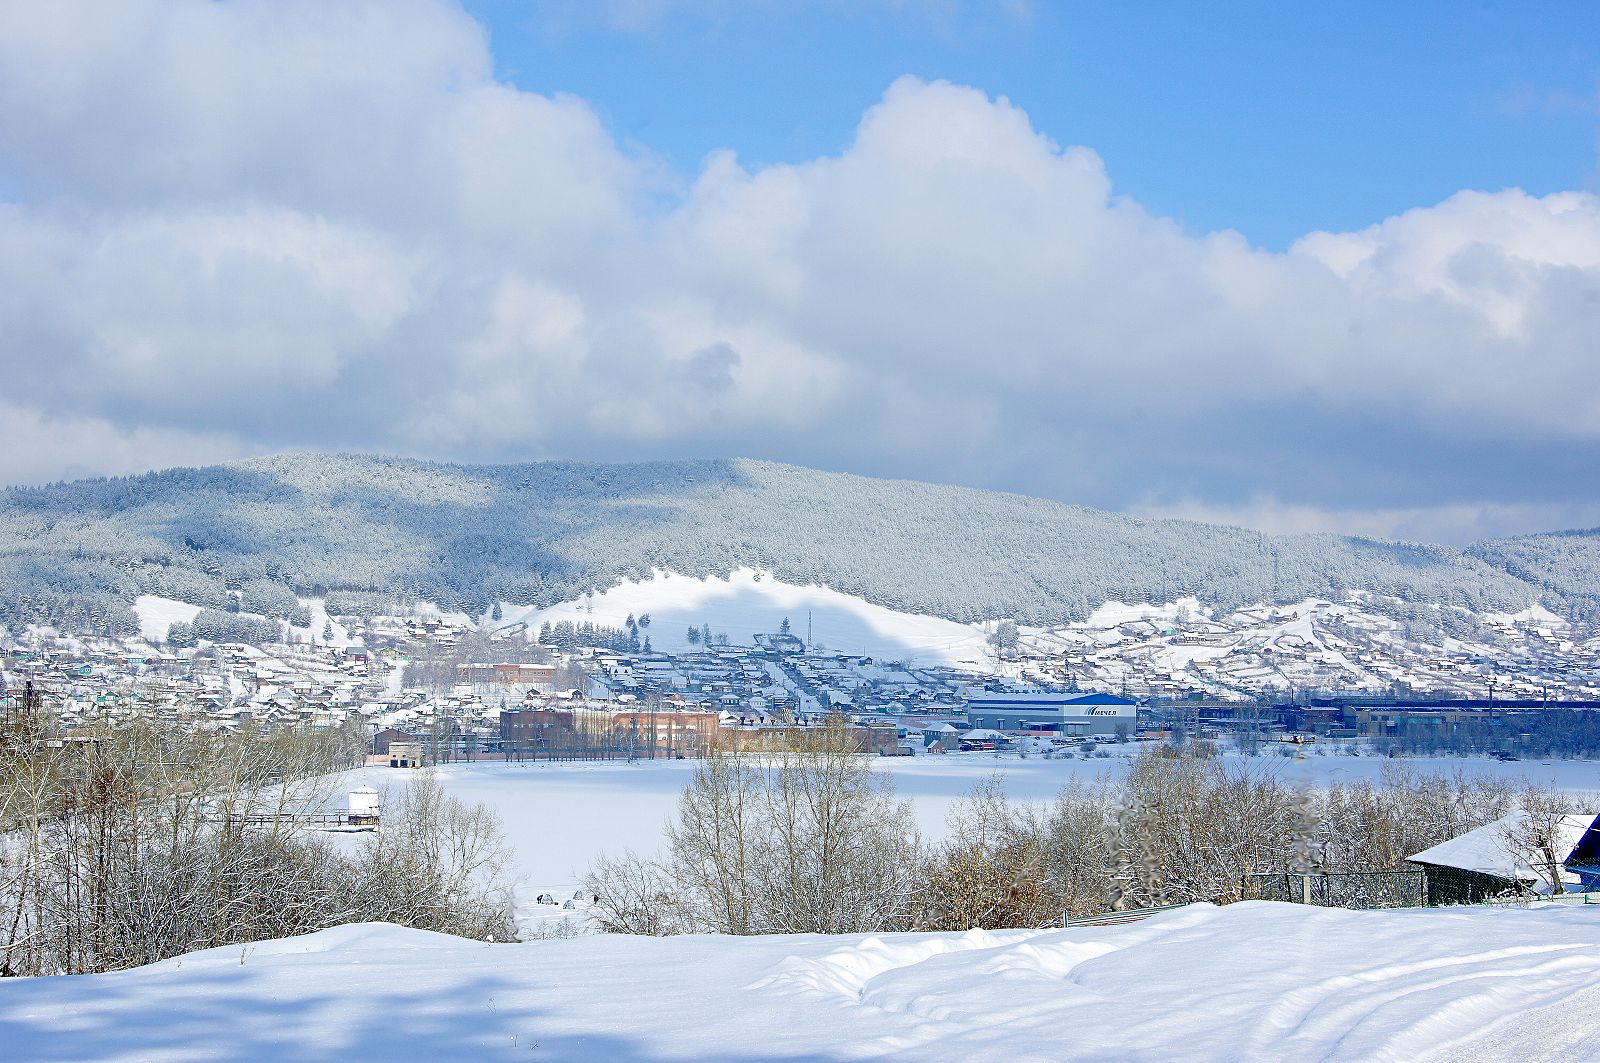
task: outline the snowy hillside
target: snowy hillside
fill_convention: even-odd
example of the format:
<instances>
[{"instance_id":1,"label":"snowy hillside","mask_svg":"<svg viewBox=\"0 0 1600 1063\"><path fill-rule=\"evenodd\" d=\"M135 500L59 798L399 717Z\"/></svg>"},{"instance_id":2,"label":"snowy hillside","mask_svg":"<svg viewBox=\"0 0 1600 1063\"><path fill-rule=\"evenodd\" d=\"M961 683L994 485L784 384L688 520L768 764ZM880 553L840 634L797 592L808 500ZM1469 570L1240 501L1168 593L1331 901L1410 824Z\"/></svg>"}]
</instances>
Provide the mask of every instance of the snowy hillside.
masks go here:
<instances>
[{"instance_id":1,"label":"snowy hillside","mask_svg":"<svg viewBox=\"0 0 1600 1063\"><path fill-rule=\"evenodd\" d=\"M696 577L726 577L741 569L766 571L794 586L821 585L888 609L969 624L1008 616L1036 626L1086 619L1102 602L1170 602L1190 595L1214 610L1370 592L1382 609L1427 603L1455 610L1518 612L1538 601L1568 617L1600 611L1600 536L1573 534L1487 544L1467 550L1324 535L1272 536L1240 528L1126 516L1010 494L831 473L745 460L634 464L445 465L388 458L310 454L0 492L0 624L54 623L75 631L132 635L139 627L131 606L143 594L225 611L242 596L242 611L296 621L297 599L322 598L336 615L393 613L419 600L478 615L496 600L548 607L665 569Z\"/></svg>"},{"instance_id":2,"label":"snowy hillside","mask_svg":"<svg viewBox=\"0 0 1600 1063\"><path fill-rule=\"evenodd\" d=\"M0 1033L9 1059L36 1061L202 1061L445 1060L626 1061L1045 1060L1573 1060L1600 1056L1600 912L1573 907L1356 912L1254 902L1219 908L1199 904L1123 927L870 937L650 938L608 937L493 945L379 924L352 925L294 939L210 950L115 975L0 980Z\"/></svg>"},{"instance_id":3,"label":"snowy hillside","mask_svg":"<svg viewBox=\"0 0 1600 1063\"><path fill-rule=\"evenodd\" d=\"M1600 640L1588 625L1575 624L1536 604L1517 612L1472 612L1441 606L1375 602L1372 595L1354 593L1342 601L1312 598L1293 603L1258 603L1231 611L1211 610L1193 598L1163 605L1106 603L1085 621L1022 629L1014 673L1034 681L1074 680L1092 689L1119 689L1141 697L1200 695L1237 699L1302 690L1387 692L1401 687L1416 695L1482 696L1492 683L1504 699L1600 698Z\"/></svg>"},{"instance_id":4,"label":"snowy hillside","mask_svg":"<svg viewBox=\"0 0 1600 1063\"><path fill-rule=\"evenodd\" d=\"M343 648L355 642L345 626L330 616L322 598L299 599L305 623L297 624L285 619L247 612L237 614L265 626L266 630L276 629L279 637L287 640ZM169 638L175 625L192 625L206 609L202 606L154 595L142 595L135 599L134 608L140 636L156 644Z\"/></svg>"},{"instance_id":5,"label":"snowy hillside","mask_svg":"<svg viewBox=\"0 0 1600 1063\"><path fill-rule=\"evenodd\" d=\"M154 595L142 595L135 599L134 608L138 620L140 636L154 643L165 641L173 624L191 624L203 608L199 606Z\"/></svg>"},{"instance_id":6,"label":"snowy hillside","mask_svg":"<svg viewBox=\"0 0 1600 1063\"><path fill-rule=\"evenodd\" d=\"M674 653L689 650L688 627L706 625L735 644L753 645L755 634L775 634L786 619L796 635L819 649L934 664L981 666L988 656L988 646L980 629L939 618L895 611L825 587L796 585L755 569L739 568L726 577L695 578L657 570L644 580L626 580L608 590L544 609L506 607L504 623L524 621L535 634L546 623L568 621L622 629L628 617L650 617L647 633L655 650Z\"/></svg>"}]
</instances>

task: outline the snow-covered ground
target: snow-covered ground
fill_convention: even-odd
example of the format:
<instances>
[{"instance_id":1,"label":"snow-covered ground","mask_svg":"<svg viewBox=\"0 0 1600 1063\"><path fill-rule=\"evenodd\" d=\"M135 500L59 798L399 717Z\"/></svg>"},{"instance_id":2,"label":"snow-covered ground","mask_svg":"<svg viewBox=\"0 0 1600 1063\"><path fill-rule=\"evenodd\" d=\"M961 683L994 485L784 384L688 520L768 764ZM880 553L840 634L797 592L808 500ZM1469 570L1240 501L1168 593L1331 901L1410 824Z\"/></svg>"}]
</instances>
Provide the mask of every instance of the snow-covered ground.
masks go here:
<instances>
[{"instance_id":1,"label":"snow-covered ground","mask_svg":"<svg viewBox=\"0 0 1600 1063\"><path fill-rule=\"evenodd\" d=\"M1221 908L1198 904L1125 927L869 937L601 938L491 945L378 924L343 927L300 938L207 951L114 975L0 980L0 1042L5 1059L20 1061L382 1061L512 1060L635 1063L674 1061L994 1060L1008 1063L1075 1060L1567 1060L1600 1058L1600 910L1571 907L1358 912L1253 902Z\"/></svg>"},{"instance_id":2,"label":"snow-covered ground","mask_svg":"<svg viewBox=\"0 0 1600 1063\"><path fill-rule=\"evenodd\" d=\"M932 935L641 939L603 936L492 945L382 925L349 926L295 939L217 949L110 976L0 981L0 1059L21 1061L390 1060L825 1061L842 1060L1562 1060L1600 1058L1600 907L1356 912L1248 902L1223 908L1200 904L1124 927ZM435 771L451 794L494 807L505 820L524 883L520 898L523 927L573 914L531 901L536 892L570 890L585 865L602 850L653 852L693 761L447 765ZM1073 759L958 754L873 761L911 799L924 831L939 833L952 803L998 769L1017 800L1046 800L1069 779L1125 770L1132 746L1113 746L1109 758ZM1410 759L1416 770L1524 775L1575 790L1600 789L1600 764ZM1307 783L1378 776L1387 762L1374 757L1312 756L1305 759L1257 758L1255 766ZM367 767L346 780L405 786L421 772Z\"/></svg>"},{"instance_id":3,"label":"snow-covered ground","mask_svg":"<svg viewBox=\"0 0 1600 1063\"><path fill-rule=\"evenodd\" d=\"M139 622L141 636L153 643L160 643L168 637L171 626L176 623L192 623L202 610L201 606L153 595L141 595L135 599L134 609ZM307 609L311 621L306 627L298 628L286 621L277 622L285 637L294 636L297 641L312 642L333 647L343 648L356 643L345 626L328 615L322 598L302 598L299 603ZM321 637L325 629L330 630L332 638L325 640ZM257 614L245 613L244 616L264 619Z\"/></svg>"},{"instance_id":4,"label":"snow-covered ground","mask_svg":"<svg viewBox=\"0 0 1600 1063\"><path fill-rule=\"evenodd\" d=\"M1568 625L1566 620L1548 609L1541 603L1536 603L1518 613L1501 613L1491 612L1484 614L1484 619L1495 620L1505 624L1525 624L1562 627Z\"/></svg>"},{"instance_id":5,"label":"snow-covered ground","mask_svg":"<svg viewBox=\"0 0 1600 1063\"><path fill-rule=\"evenodd\" d=\"M775 634L786 617L796 635L805 639L809 628L813 644L846 653L955 666L983 664L989 656L983 634L978 628L935 617L898 612L825 587L790 584L767 573L745 568L733 571L728 578L696 578L660 571L643 581L627 580L605 592L540 610L504 604L503 624L525 621L535 635L544 622L572 621L622 629L628 616L652 618L646 633L657 651L682 652L690 648L686 630L708 624L735 644L752 645L754 634Z\"/></svg>"},{"instance_id":6,"label":"snow-covered ground","mask_svg":"<svg viewBox=\"0 0 1600 1063\"><path fill-rule=\"evenodd\" d=\"M310 618L310 624L304 629L306 641L315 640L318 644L342 649L350 646L359 644L360 640L353 638L347 628L342 624L331 618L326 609L323 598L303 598L299 601L306 608ZM322 637L325 630L331 637L326 640Z\"/></svg>"},{"instance_id":7,"label":"snow-covered ground","mask_svg":"<svg viewBox=\"0 0 1600 1063\"><path fill-rule=\"evenodd\" d=\"M157 644L167 638L170 627L175 623L191 623L202 610L200 606L154 595L142 595L136 598L134 607L139 623L141 636Z\"/></svg>"}]
</instances>

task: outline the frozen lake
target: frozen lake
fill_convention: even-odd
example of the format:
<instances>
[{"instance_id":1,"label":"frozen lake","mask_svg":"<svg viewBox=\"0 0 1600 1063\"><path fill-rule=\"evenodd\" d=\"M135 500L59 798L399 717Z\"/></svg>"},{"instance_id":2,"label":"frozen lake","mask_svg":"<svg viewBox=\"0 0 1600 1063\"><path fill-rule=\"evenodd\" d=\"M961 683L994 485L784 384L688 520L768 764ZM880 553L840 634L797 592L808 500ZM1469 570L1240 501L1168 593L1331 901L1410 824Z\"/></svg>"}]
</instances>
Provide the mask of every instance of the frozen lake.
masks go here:
<instances>
[{"instance_id":1,"label":"frozen lake","mask_svg":"<svg viewBox=\"0 0 1600 1063\"><path fill-rule=\"evenodd\" d=\"M697 762L656 760L635 762L486 763L448 765L435 769L448 792L466 801L485 804L499 812L516 853L522 896L545 891L570 893L591 861L603 852L617 853L626 848L648 855L660 846L662 829ZM892 775L898 795L911 800L921 829L931 836L942 835L950 806L995 772L1003 772L1005 789L1014 799L1048 801L1069 780L1124 773L1137 746L1107 746L1108 757L1056 759L988 753L876 759L873 769ZM1526 761L1506 763L1485 759L1447 758L1408 758L1401 760L1311 752L1302 759L1226 757L1232 763L1248 762L1287 781L1311 785L1379 779L1386 765L1402 764L1422 774L1464 772L1553 784L1574 792L1600 792L1600 761ZM402 785L416 776L413 771L367 767L350 775L371 786Z\"/></svg>"}]
</instances>

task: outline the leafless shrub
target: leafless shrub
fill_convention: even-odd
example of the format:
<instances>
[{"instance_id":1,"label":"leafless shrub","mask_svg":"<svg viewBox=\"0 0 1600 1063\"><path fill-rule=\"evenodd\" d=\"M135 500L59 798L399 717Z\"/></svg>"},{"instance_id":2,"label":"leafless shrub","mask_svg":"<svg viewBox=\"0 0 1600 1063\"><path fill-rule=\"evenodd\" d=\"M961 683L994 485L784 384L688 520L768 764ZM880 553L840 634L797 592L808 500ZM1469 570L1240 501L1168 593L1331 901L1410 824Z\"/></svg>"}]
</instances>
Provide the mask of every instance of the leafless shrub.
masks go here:
<instances>
[{"instance_id":1,"label":"leafless shrub","mask_svg":"<svg viewBox=\"0 0 1600 1063\"><path fill-rule=\"evenodd\" d=\"M1035 926L1054 921L1059 916L1060 902L1050 887L1048 864L1049 833L1030 807L1014 805L1003 791L1003 776L997 773L976 786L973 792L954 806L949 816L949 839L929 855L923 881L919 885L916 927L927 930L955 930Z\"/></svg>"},{"instance_id":2,"label":"leafless shrub","mask_svg":"<svg viewBox=\"0 0 1600 1063\"><path fill-rule=\"evenodd\" d=\"M516 940L511 883L505 875L510 860L497 815L483 806L467 804L444 793L437 781L426 776L384 795L384 829L368 836L348 865L344 880L345 910L354 917L340 921L382 921L485 940Z\"/></svg>"},{"instance_id":3,"label":"leafless shrub","mask_svg":"<svg viewBox=\"0 0 1600 1063\"><path fill-rule=\"evenodd\" d=\"M421 780L386 809L384 828L350 854L296 825L295 812L324 805L336 784L328 772L349 762L338 732L290 731L192 732L147 722L60 739L44 723L26 722L0 737L0 974L82 973L130 967L200 948L300 933L352 921L375 919L478 937L514 938L508 892L501 879L503 848L493 816L442 796L432 782Z\"/></svg>"},{"instance_id":4,"label":"leafless shrub","mask_svg":"<svg viewBox=\"0 0 1600 1063\"><path fill-rule=\"evenodd\" d=\"M589 915L602 932L654 936L669 936L689 932L694 926L694 919L678 892L680 887L668 870L655 861L641 857L631 851L626 851L618 858L601 857L591 867L584 879L584 888L597 898Z\"/></svg>"},{"instance_id":5,"label":"leafless shrub","mask_svg":"<svg viewBox=\"0 0 1600 1063\"><path fill-rule=\"evenodd\" d=\"M523 941L563 940L593 935L596 931L573 920L562 918L553 918L540 921L522 936Z\"/></svg>"},{"instance_id":6,"label":"leafless shrub","mask_svg":"<svg viewBox=\"0 0 1600 1063\"><path fill-rule=\"evenodd\" d=\"M659 863L634 856L596 862L587 883L601 898L597 917L603 929L632 933L924 930L1045 926L1066 916L1196 901L1227 903L1244 898L1246 876L1257 873L1401 869L1407 856L1501 817L1515 805L1513 787L1494 779L1421 775L1390 765L1381 782L1315 790L1288 784L1260 760L1241 765L1203 753L1165 749L1143 753L1122 778L1072 783L1047 805L1009 801L999 776L983 782L953 810L947 842L931 849L920 843L905 807L853 747L822 735L767 760L715 754L698 769L669 825L667 853Z\"/></svg>"},{"instance_id":7,"label":"leafless shrub","mask_svg":"<svg viewBox=\"0 0 1600 1063\"><path fill-rule=\"evenodd\" d=\"M1544 891L1554 894L1566 893L1562 878L1563 864L1569 843L1562 840L1564 820L1578 811L1571 796L1554 788L1529 785L1518 796L1519 815L1510 818L1501 831L1503 843L1508 854L1520 864L1532 869Z\"/></svg>"},{"instance_id":8,"label":"leafless shrub","mask_svg":"<svg viewBox=\"0 0 1600 1063\"><path fill-rule=\"evenodd\" d=\"M738 934L781 932L854 933L908 927L921 864L920 845L908 803L895 800L890 780L871 771L871 760L858 755L856 740L842 720L824 727L797 733L779 752L758 759L716 752L699 765L667 830L667 855L660 865L633 856L597 861L587 878L590 888L601 897L602 924L635 933L675 933L693 930Z\"/></svg>"},{"instance_id":9,"label":"leafless shrub","mask_svg":"<svg viewBox=\"0 0 1600 1063\"><path fill-rule=\"evenodd\" d=\"M1319 822L1317 844L1328 868L1385 870L1402 868L1406 857L1505 816L1515 805L1515 787L1507 780L1484 776L1420 774L1405 765L1385 764L1380 784L1363 781L1347 786L1335 783L1313 795Z\"/></svg>"}]
</instances>

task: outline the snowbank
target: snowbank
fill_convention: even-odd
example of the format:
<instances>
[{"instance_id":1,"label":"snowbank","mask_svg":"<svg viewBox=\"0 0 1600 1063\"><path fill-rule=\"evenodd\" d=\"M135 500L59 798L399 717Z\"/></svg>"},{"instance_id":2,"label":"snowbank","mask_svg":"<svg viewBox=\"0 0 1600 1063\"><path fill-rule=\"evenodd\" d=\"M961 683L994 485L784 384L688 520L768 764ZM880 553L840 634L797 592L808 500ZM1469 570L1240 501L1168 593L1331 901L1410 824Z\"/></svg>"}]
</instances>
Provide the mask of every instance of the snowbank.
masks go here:
<instances>
[{"instance_id":1,"label":"snowbank","mask_svg":"<svg viewBox=\"0 0 1600 1063\"><path fill-rule=\"evenodd\" d=\"M879 937L597 938L491 945L379 925L342 928L309 937L203 952L113 976L0 981L0 1029L10 1058L22 1060L441 1060L772 1061L869 1059L1034 1061L1051 1060L1573 1059L1600 1055L1600 912L1578 908L1422 910L1362 913L1255 902L1219 908L1199 904L1123 927Z\"/></svg>"}]
</instances>

